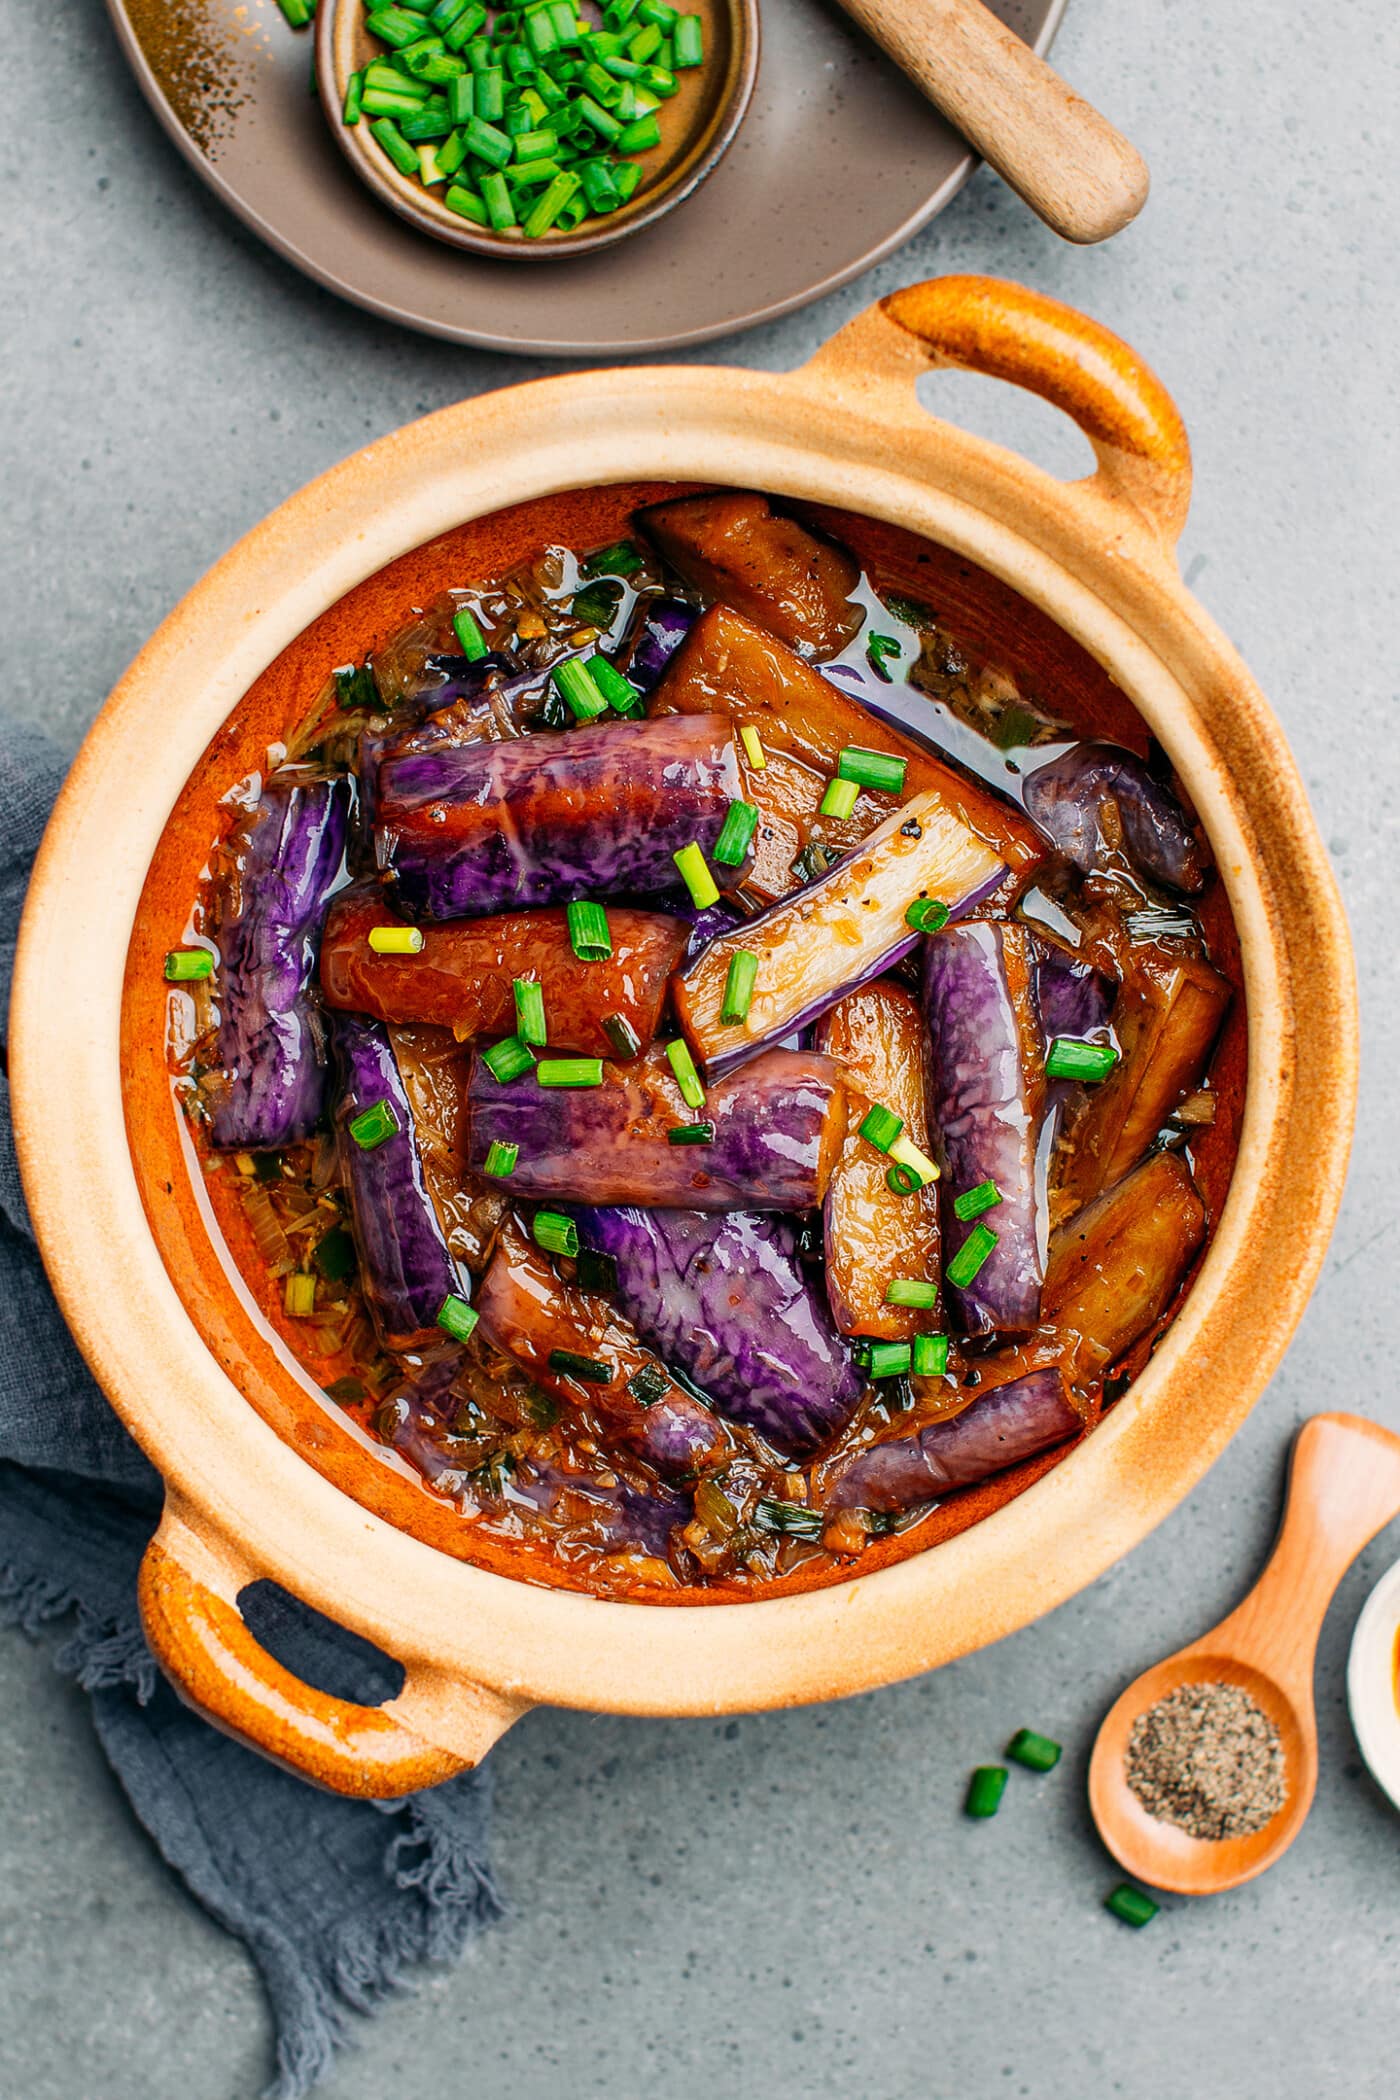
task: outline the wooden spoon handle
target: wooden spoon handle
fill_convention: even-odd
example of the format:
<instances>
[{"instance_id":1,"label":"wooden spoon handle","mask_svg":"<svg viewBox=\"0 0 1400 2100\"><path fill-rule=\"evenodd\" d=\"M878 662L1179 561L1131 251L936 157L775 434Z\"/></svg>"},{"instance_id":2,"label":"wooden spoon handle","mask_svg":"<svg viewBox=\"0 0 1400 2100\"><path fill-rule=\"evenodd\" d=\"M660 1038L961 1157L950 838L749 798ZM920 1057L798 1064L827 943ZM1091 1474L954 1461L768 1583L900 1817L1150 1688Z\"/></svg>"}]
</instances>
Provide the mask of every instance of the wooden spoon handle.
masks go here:
<instances>
[{"instance_id":1,"label":"wooden spoon handle","mask_svg":"<svg viewBox=\"0 0 1400 2100\"><path fill-rule=\"evenodd\" d=\"M1150 177L1138 151L978 0L842 0L842 5L1022 198L1063 238L1081 244L1102 241L1131 221L1145 202Z\"/></svg>"},{"instance_id":2,"label":"wooden spoon handle","mask_svg":"<svg viewBox=\"0 0 1400 2100\"><path fill-rule=\"evenodd\" d=\"M1310 1708L1314 1653L1326 1610L1346 1569L1371 1538L1400 1511L1400 1437L1363 1418L1337 1413L1316 1415L1303 1425L1294 1445L1284 1518L1272 1555L1258 1583L1235 1612L1198 1645L1203 1651L1215 1647L1258 1664Z\"/></svg>"}]
</instances>

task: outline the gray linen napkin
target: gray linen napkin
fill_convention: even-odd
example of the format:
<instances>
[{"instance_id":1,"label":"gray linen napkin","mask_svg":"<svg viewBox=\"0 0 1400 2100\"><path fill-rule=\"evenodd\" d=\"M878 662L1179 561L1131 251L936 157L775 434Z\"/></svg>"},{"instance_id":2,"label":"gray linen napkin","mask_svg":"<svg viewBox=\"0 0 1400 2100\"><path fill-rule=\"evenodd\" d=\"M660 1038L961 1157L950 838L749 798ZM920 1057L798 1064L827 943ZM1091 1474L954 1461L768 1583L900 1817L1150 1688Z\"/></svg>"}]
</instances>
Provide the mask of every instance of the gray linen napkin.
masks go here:
<instances>
[{"instance_id":1,"label":"gray linen napkin","mask_svg":"<svg viewBox=\"0 0 1400 2100\"><path fill-rule=\"evenodd\" d=\"M10 1121L5 1045L16 928L30 865L64 769L44 740L0 721L0 1620L35 1634L45 1622L71 1617L73 1629L56 1662L90 1692L99 1740L138 1817L164 1856L211 1915L245 1941L263 1976L277 2029L277 2073L268 2100L295 2100L329 2071L336 2046L347 2039L347 2010L370 2014L419 1961L450 1959L501 1911L488 1868L490 1775L475 1772L397 1804L350 1803L313 1790L212 1730L185 1709L159 1675L142 1637L135 1600L135 1571L162 1504L161 1482L90 1378L46 1284L20 1189ZM398 1665L269 1584L258 1584L240 1600L253 1632L289 1669L326 1692L381 1704L403 1681Z\"/></svg>"}]
</instances>

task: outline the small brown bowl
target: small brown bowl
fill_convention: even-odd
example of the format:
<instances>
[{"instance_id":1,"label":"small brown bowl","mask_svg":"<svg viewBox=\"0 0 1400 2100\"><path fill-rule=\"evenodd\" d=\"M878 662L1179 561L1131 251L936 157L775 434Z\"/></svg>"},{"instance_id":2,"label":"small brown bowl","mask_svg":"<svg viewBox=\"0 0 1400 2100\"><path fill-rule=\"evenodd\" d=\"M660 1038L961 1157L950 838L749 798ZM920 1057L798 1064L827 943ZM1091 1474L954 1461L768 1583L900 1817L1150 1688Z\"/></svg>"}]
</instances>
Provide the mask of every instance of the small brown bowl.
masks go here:
<instances>
[{"instance_id":1,"label":"small brown bowl","mask_svg":"<svg viewBox=\"0 0 1400 2100\"><path fill-rule=\"evenodd\" d=\"M352 168L370 190L407 222L448 245L509 261L548 261L592 254L659 220L695 191L718 164L747 113L757 76L760 42L758 0L686 0L703 22L706 63L678 74L678 92L662 105L662 144L647 158L645 178L630 201L605 218L585 223L588 229L527 240L518 228L499 232L479 227L450 211L440 197L397 170L373 136L370 117L348 126L341 115L350 75L380 55L376 39L367 31L364 0L324 0L317 13L315 59L321 102L333 133Z\"/></svg>"}]
</instances>

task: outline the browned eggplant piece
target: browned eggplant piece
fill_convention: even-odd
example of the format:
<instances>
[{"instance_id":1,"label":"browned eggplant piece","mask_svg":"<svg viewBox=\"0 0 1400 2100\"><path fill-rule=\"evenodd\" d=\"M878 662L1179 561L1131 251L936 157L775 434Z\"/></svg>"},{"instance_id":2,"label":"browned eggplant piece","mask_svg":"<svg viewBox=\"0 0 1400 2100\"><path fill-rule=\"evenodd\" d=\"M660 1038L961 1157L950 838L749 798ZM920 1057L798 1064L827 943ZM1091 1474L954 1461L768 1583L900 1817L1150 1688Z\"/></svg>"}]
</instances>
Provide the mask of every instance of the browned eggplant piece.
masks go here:
<instances>
[{"instance_id":1,"label":"browned eggplant piece","mask_svg":"<svg viewBox=\"0 0 1400 2100\"><path fill-rule=\"evenodd\" d=\"M612 1057L618 1053L605 1021L622 1021L641 1045L655 1036L668 979L687 948L690 929L683 918L616 905L607 908L612 955L583 965L573 952L564 908L545 908L423 926L421 950L413 954L379 954L368 943L372 929L402 926L377 887L359 886L341 893L332 904L321 945L321 986L328 1005L367 1013L390 1023L419 1022L447 1026L460 1041L512 1034L516 1027L513 979L534 980L542 989L550 1049L557 1052Z\"/></svg>"},{"instance_id":2,"label":"browned eggplant piece","mask_svg":"<svg viewBox=\"0 0 1400 2100\"><path fill-rule=\"evenodd\" d=\"M734 1454L733 1439L711 1410L682 1389L605 1299L565 1283L512 1221L506 1220L475 1299L482 1335L528 1370L537 1383L560 1398L573 1413L585 1412L602 1419L611 1433L662 1472L684 1477L724 1463ZM599 1376L580 1377L560 1358L592 1363Z\"/></svg>"},{"instance_id":3,"label":"browned eggplant piece","mask_svg":"<svg viewBox=\"0 0 1400 2100\"><path fill-rule=\"evenodd\" d=\"M1075 1382L1095 1378L1120 1358L1162 1316L1206 1233L1206 1211L1186 1165L1176 1152L1157 1153L1078 1213L1051 1241L1043 1299L1044 1313L1057 1338L1068 1373Z\"/></svg>"},{"instance_id":4,"label":"browned eggplant piece","mask_svg":"<svg viewBox=\"0 0 1400 2100\"><path fill-rule=\"evenodd\" d=\"M746 883L763 897L783 895L791 886L790 865L811 824L844 747L876 748L907 761L904 792L909 797L933 790L967 828L990 845L1008 868L1020 872L1040 864L1046 851L1034 827L1021 812L939 760L926 746L889 723L875 722L863 704L750 621L722 607L712 607L701 616L673 658L651 701L650 713L723 714L758 731L768 762L761 771L745 765L744 796L763 814ZM891 797L862 789L849 821L839 826L822 819L821 834L842 848L856 843L889 815Z\"/></svg>"},{"instance_id":5,"label":"browned eggplant piece","mask_svg":"<svg viewBox=\"0 0 1400 2100\"><path fill-rule=\"evenodd\" d=\"M1231 998L1231 988L1220 974L1202 960L1147 949L1132 951L1114 1010L1114 1028L1122 1047L1121 1061L1107 1079L1091 1091L1079 1114L1071 1118L1065 1155L1056 1177L1055 1206L1057 1214L1083 1205L1101 1190L1120 1180L1145 1152L1177 1104L1200 1082Z\"/></svg>"},{"instance_id":6,"label":"browned eggplant piece","mask_svg":"<svg viewBox=\"0 0 1400 2100\"><path fill-rule=\"evenodd\" d=\"M938 1307L921 1310L886 1303L890 1281L901 1278L937 1284L941 1274L938 1193L933 1183L903 1195L888 1187L886 1156L859 1133L867 1105L879 1102L904 1120L905 1134L923 1151L928 1152L926 1037L917 1003L905 990L882 980L839 1002L817 1023L816 1046L843 1066L855 1090L846 1137L829 1183L824 1206L826 1286L834 1320L842 1333L899 1341L939 1326Z\"/></svg>"},{"instance_id":7,"label":"browned eggplant piece","mask_svg":"<svg viewBox=\"0 0 1400 2100\"><path fill-rule=\"evenodd\" d=\"M468 1169L466 1098L471 1056L447 1030L427 1024L401 1024L388 1027L394 1058L411 1108L425 1182L451 1253L456 1260L479 1269L509 1205L502 1183L478 1178Z\"/></svg>"},{"instance_id":8,"label":"browned eggplant piece","mask_svg":"<svg viewBox=\"0 0 1400 2100\"><path fill-rule=\"evenodd\" d=\"M822 659L837 654L857 633L864 614L850 599L859 579L858 567L844 551L815 537L793 519L773 514L766 497L739 492L686 498L640 511L636 522L688 584L759 623L787 643Z\"/></svg>"},{"instance_id":9,"label":"browned eggplant piece","mask_svg":"<svg viewBox=\"0 0 1400 2100\"><path fill-rule=\"evenodd\" d=\"M826 1500L828 1514L858 1508L891 1514L937 1499L951 1490L969 1486L1067 1440L1084 1426L1068 1396L1063 1376L1057 1369L1041 1368L994 1388L955 1416L931 1424L911 1435L882 1442L859 1454L837 1478Z\"/></svg>"}]
</instances>

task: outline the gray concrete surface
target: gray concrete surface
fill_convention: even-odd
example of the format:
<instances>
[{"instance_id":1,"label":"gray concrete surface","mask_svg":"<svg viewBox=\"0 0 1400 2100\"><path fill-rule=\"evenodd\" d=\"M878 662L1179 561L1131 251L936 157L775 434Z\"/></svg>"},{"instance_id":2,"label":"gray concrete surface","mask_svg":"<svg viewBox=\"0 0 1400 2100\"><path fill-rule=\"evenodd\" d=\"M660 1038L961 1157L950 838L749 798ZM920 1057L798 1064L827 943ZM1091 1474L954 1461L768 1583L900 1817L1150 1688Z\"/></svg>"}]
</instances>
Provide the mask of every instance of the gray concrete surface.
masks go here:
<instances>
[{"instance_id":1,"label":"gray concrete surface","mask_svg":"<svg viewBox=\"0 0 1400 2100\"><path fill-rule=\"evenodd\" d=\"M1357 939L1368 1034L1361 1136L1342 1221L1313 1308L1268 1395L1199 1492L1124 1565L1036 1627L935 1677L833 1708L715 1723L652 1724L536 1713L500 1749L499 1870L515 1916L468 1961L368 2027L334 2088L341 2100L461 2093L479 2100L707 2100L735 2093L896 2099L1367 2100L1393 2091L1400 2036L1400 1825L1362 1772L1343 1706L1345 1646L1363 1594L1400 1548L1393 1530L1352 1571L1328 1622L1318 1675L1323 1771L1314 1815L1289 1858L1263 1882L1204 1906L1172 1901L1147 1933L1133 1936L1098 1908L1115 1875L1085 1818L1084 1761L1096 1719L1127 1677L1227 1609L1267 1549L1291 1429L1320 1406L1358 1406L1399 1428L1397 1247L1396 692L1398 451L1393 404L1400 319L1395 212L1400 35L1389 0L1240 7L1216 0L1072 0L1059 62L1139 140L1155 170L1154 198L1139 225L1103 252L1062 249L986 173L904 254L819 308L704 354L746 366L787 367L879 291L942 269L992 268L1083 303L1140 345L1174 388L1195 439L1198 491L1183 558L1199 594L1254 666L1293 743L1342 878ZM73 746L117 672L201 570L284 494L353 447L424 410L537 369L396 333L307 285L224 215L169 151L131 89L96 0L56 0L9 16L9 116L0 145L9 259L0 564L6 601L4 698ZM0 2094L11 2100L250 2100L267 2070L266 2018L248 1962L169 1879L109 1783L83 1708L38 1647L0 1639ZM1052 1778L1017 1781L997 1823L973 1827L957 1813L965 1774L1024 1721L1062 1737L1070 1753ZM981 385L938 383L964 416L1059 465L1075 447L1050 417Z\"/></svg>"}]
</instances>

